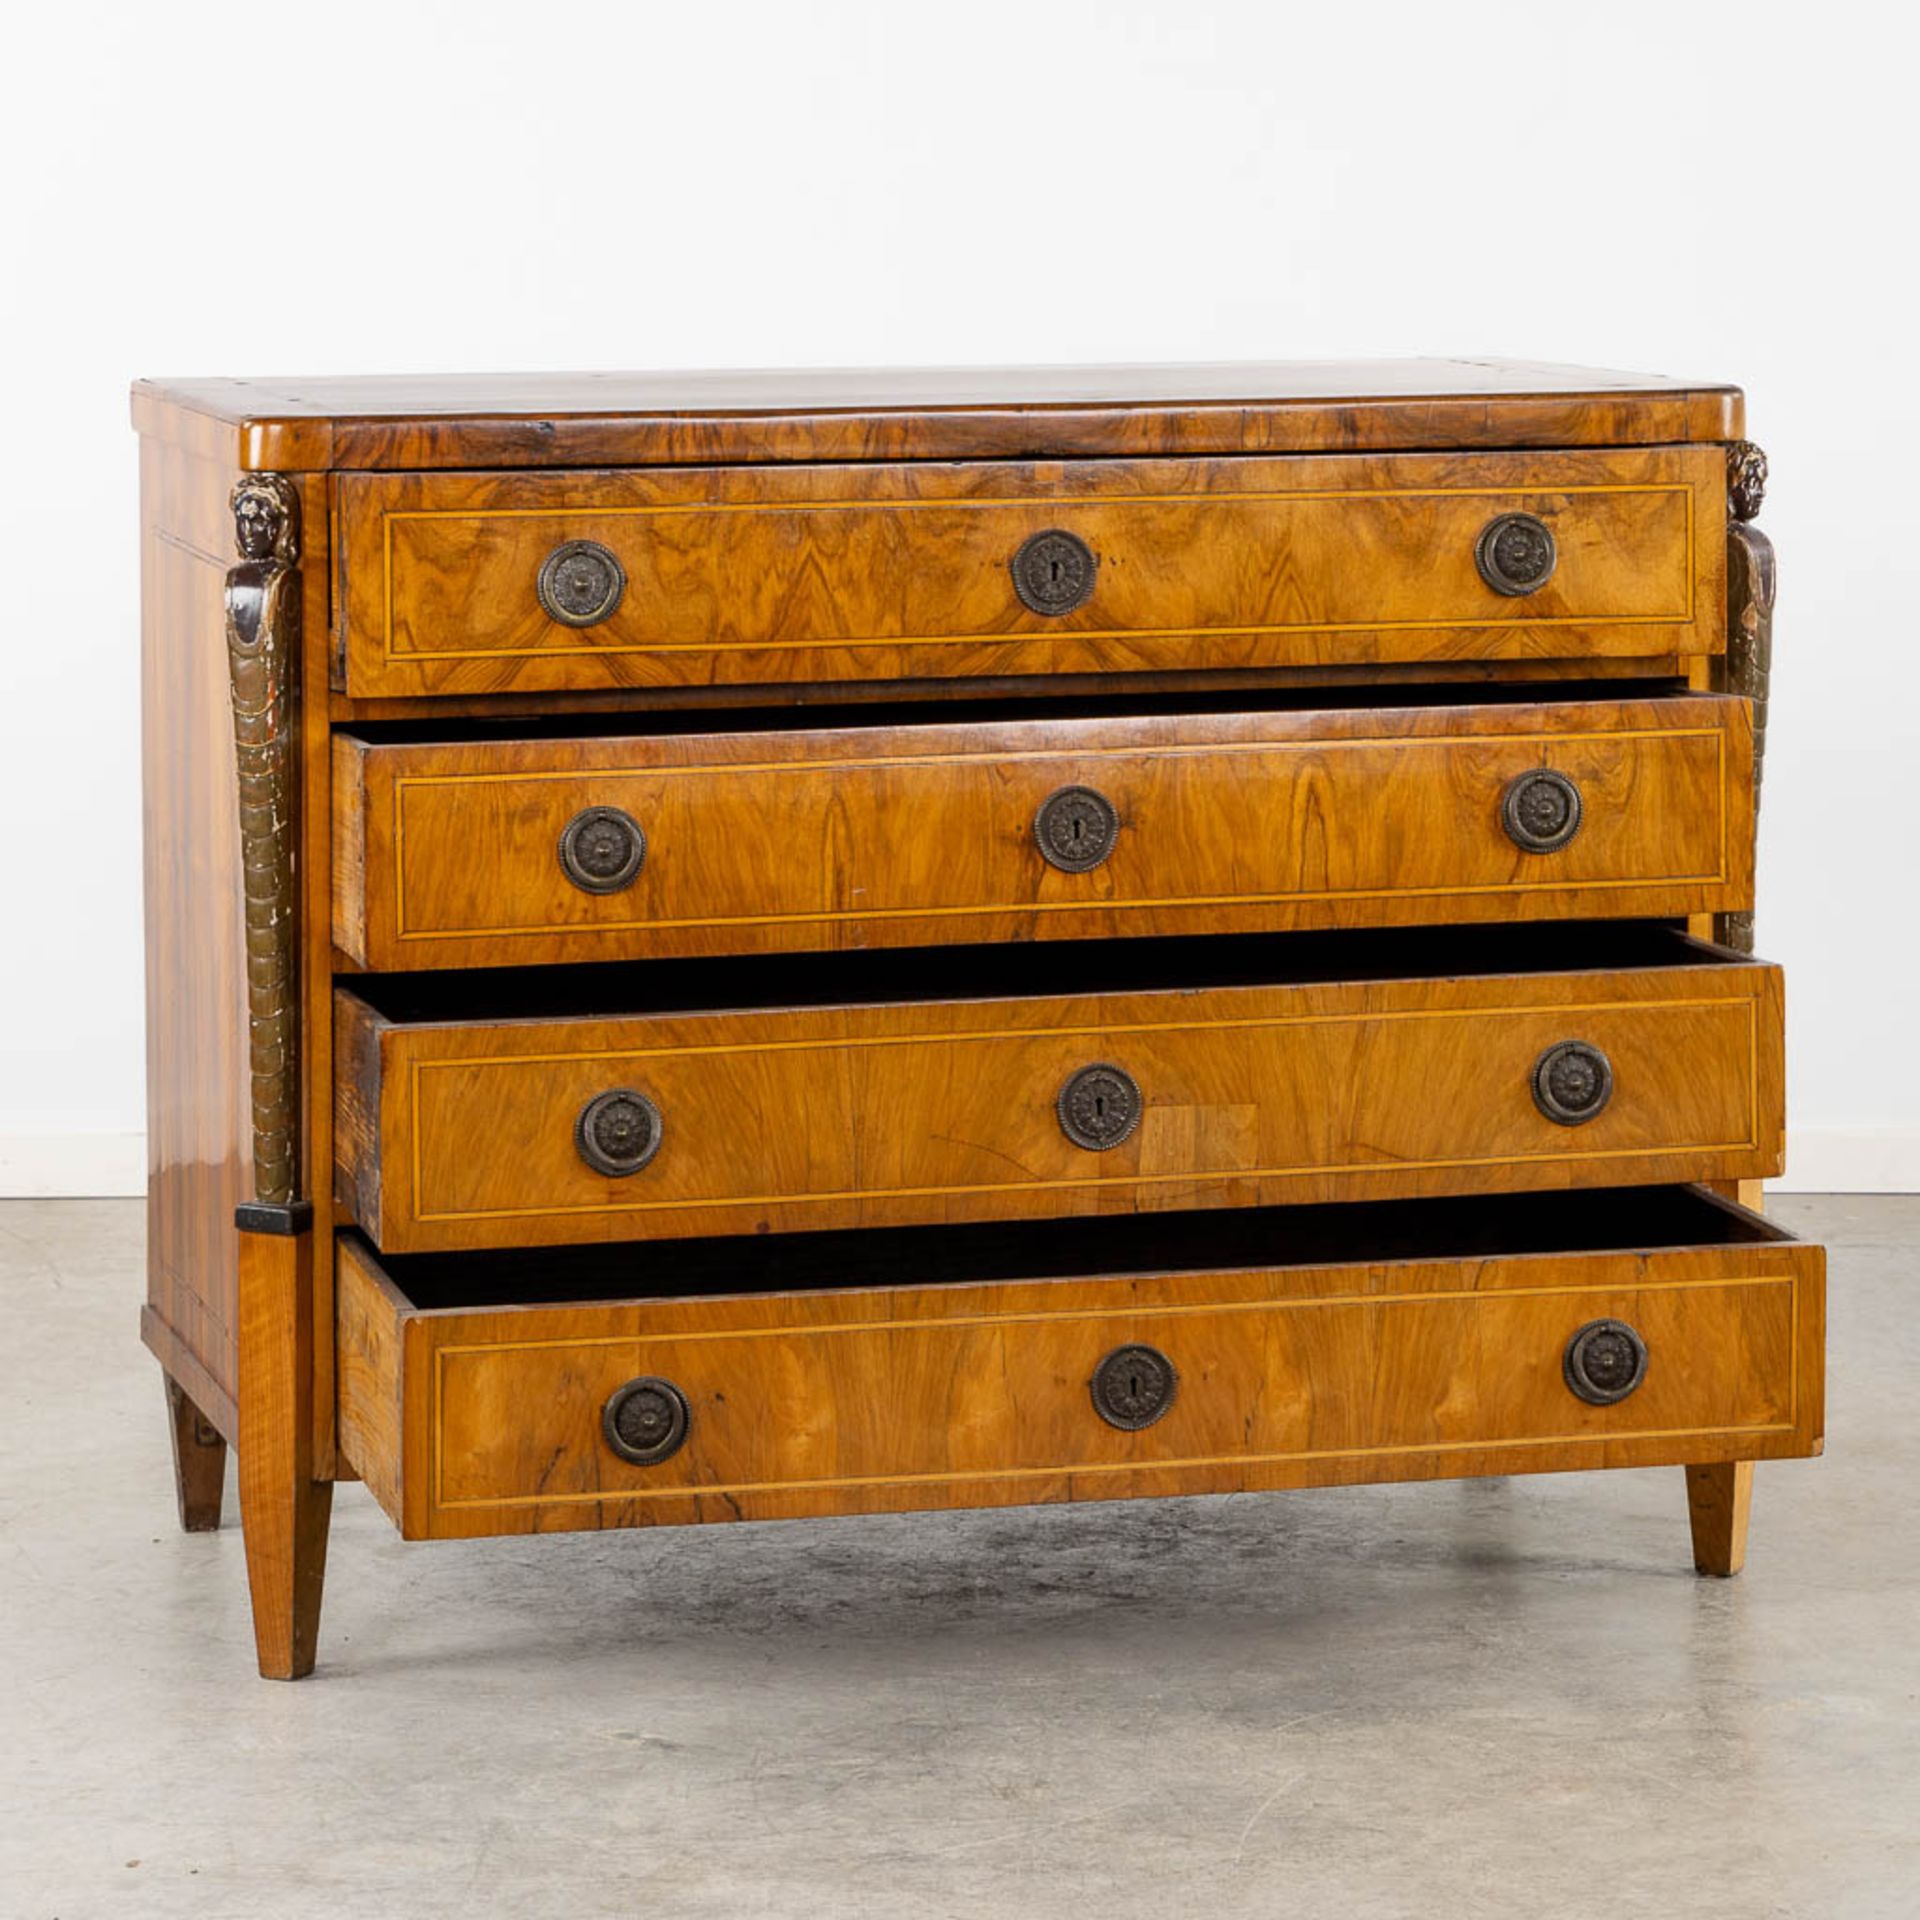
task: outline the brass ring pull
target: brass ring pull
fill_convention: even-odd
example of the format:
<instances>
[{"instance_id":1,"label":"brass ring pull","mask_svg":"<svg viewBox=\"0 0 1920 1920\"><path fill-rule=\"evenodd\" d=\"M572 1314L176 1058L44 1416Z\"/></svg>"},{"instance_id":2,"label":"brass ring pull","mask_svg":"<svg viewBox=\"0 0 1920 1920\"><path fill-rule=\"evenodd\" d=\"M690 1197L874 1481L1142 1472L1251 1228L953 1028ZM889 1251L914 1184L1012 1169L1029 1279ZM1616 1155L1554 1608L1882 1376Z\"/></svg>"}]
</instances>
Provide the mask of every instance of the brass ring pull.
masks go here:
<instances>
[{"instance_id":1,"label":"brass ring pull","mask_svg":"<svg viewBox=\"0 0 1920 1920\"><path fill-rule=\"evenodd\" d=\"M584 892L610 895L627 888L640 873L646 854L646 835L630 814L614 806L595 806L576 814L563 831L558 844L558 859L569 881Z\"/></svg>"},{"instance_id":2,"label":"brass ring pull","mask_svg":"<svg viewBox=\"0 0 1920 1920\"><path fill-rule=\"evenodd\" d=\"M690 1426L690 1410L684 1394L671 1382L655 1376L641 1376L622 1384L608 1399L603 1408L603 1434L609 1448L621 1458L637 1465L655 1465L676 1453L686 1441Z\"/></svg>"},{"instance_id":3,"label":"brass ring pull","mask_svg":"<svg viewBox=\"0 0 1920 1920\"><path fill-rule=\"evenodd\" d=\"M623 596L628 580L616 555L601 543L585 540L568 541L553 550L542 565L535 582L538 602L549 618L562 625L581 629L599 624L612 614Z\"/></svg>"},{"instance_id":4,"label":"brass ring pull","mask_svg":"<svg viewBox=\"0 0 1920 1920\"><path fill-rule=\"evenodd\" d=\"M1579 1328L1569 1341L1563 1356L1563 1377L1574 1395L1592 1405L1609 1405L1621 1401L1638 1388L1645 1376L1648 1360L1647 1344L1633 1327L1616 1319L1597 1319Z\"/></svg>"},{"instance_id":5,"label":"brass ring pull","mask_svg":"<svg viewBox=\"0 0 1920 1920\"><path fill-rule=\"evenodd\" d=\"M1485 584L1495 592L1508 597L1523 597L1544 586L1554 573L1557 562L1557 546L1552 531L1543 520L1523 512L1499 515L1482 530L1475 547L1475 563Z\"/></svg>"},{"instance_id":6,"label":"brass ring pull","mask_svg":"<svg viewBox=\"0 0 1920 1920\"><path fill-rule=\"evenodd\" d=\"M663 1139L663 1121L659 1108L647 1094L632 1088L614 1088L597 1095L583 1107L575 1125L575 1144L580 1157L591 1170L611 1178L623 1178L643 1170L657 1155Z\"/></svg>"},{"instance_id":7,"label":"brass ring pull","mask_svg":"<svg viewBox=\"0 0 1920 1920\"><path fill-rule=\"evenodd\" d=\"M1539 854L1555 852L1572 842L1583 822L1583 800L1576 782L1558 771L1543 768L1524 773L1510 782L1503 793L1500 812L1502 825L1509 838L1523 851Z\"/></svg>"},{"instance_id":8,"label":"brass ring pull","mask_svg":"<svg viewBox=\"0 0 1920 1920\"><path fill-rule=\"evenodd\" d=\"M1532 1098L1543 1115L1557 1124L1570 1127L1584 1124L1598 1116L1610 1102L1614 1085L1613 1070L1606 1054L1598 1048L1582 1041L1572 1040L1555 1044L1541 1053L1531 1073Z\"/></svg>"}]
</instances>

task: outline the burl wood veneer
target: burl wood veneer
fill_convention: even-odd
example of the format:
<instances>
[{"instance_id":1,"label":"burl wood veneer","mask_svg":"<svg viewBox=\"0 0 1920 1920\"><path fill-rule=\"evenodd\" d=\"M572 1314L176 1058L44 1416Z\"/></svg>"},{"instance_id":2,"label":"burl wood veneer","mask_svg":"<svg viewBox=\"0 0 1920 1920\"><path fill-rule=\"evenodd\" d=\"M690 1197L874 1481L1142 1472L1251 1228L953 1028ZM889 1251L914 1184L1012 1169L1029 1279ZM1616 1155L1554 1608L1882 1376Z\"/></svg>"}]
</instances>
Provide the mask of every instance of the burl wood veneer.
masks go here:
<instances>
[{"instance_id":1,"label":"burl wood veneer","mask_svg":"<svg viewBox=\"0 0 1920 1920\"><path fill-rule=\"evenodd\" d=\"M715 732L581 734L401 742L340 731L334 740L334 944L358 966L381 971L880 946L1596 916L1673 916L1735 909L1751 895L1752 734L1747 702L1720 695L1334 708L1266 705L1250 693L1236 709ZM1579 826L1559 845L1517 844L1504 813L1544 770L1578 790ZM589 873L561 854L570 840L603 846L605 870Z\"/></svg>"},{"instance_id":2,"label":"burl wood veneer","mask_svg":"<svg viewBox=\"0 0 1920 1920\"><path fill-rule=\"evenodd\" d=\"M233 1447L262 1672L291 1678L314 1665L331 1485L359 1473L409 1538L1619 1466L1685 1465L1696 1566L1739 1569L1756 1462L1820 1449L1823 1262L1735 1201L1783 1159L1781 978L1751 955L1754 817L1771 645L1772 549L1753 526L1765 472L1733 388L1504 362L1373 365L140 383L150 1085L149 1342L163 1364L183 1526L214 1528Z\"/></svg>"}]
</instances>

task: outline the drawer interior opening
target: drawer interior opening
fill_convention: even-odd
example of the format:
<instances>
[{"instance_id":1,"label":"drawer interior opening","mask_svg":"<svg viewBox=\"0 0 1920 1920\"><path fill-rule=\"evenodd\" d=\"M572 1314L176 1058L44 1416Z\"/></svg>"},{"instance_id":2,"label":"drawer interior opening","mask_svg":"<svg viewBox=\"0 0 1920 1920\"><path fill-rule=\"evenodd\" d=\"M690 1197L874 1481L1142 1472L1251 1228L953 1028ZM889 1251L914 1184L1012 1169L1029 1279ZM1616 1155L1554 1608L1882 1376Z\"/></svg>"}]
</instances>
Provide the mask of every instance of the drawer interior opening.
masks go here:
<instances>
[{"instance_id":1,"label":"drawer interior opening","mask_svg":"<svg viewBox=\"0 0 1920 1920\"><path fill-rule=\"evenodd\" d=\"M438 719L359 720L340 731L369 744L447 745L591 738L641 738L989 724L998 722L1196 715L1568 704L1701 696L1680 680L1623 678L1604 681L1563 680L1361 684L1264 688L1232 687L1094 695L1070 693L966 698L963 692L933 708L923 701L821 701L756 707L575 711L545 715L467 716Z\"/></svg>"},{"instance_id":2,"label":"drawer interior opening","mask_svg":"<svg viewBox=\"0 0 1920 1920\"><path fill-rule=\"evenodd\" d=\"M1361 981L1502 976L1749 964L1748 957L1696 940L1667 922L1613 921L1027 943L912 950L881 950L353 976L350 989L379 1015L393 1022L582 1018L680 1012L1054 996Z\"/></svg>"},{"instance_id":3,"label":"drawer interior opening","mask_svg":"<svg viewBox=\"0 0 1920 1920\"><path fill-rule=\"evenodd\" d=\"M1614 1189L896 1229L876 1229L470 1253L377 1256L391 1283L417 1308L425 1311L765 1293L1370 1263L1790 1243L1793 1235L1698 1186Z\"/></svg>"}]
</instances>

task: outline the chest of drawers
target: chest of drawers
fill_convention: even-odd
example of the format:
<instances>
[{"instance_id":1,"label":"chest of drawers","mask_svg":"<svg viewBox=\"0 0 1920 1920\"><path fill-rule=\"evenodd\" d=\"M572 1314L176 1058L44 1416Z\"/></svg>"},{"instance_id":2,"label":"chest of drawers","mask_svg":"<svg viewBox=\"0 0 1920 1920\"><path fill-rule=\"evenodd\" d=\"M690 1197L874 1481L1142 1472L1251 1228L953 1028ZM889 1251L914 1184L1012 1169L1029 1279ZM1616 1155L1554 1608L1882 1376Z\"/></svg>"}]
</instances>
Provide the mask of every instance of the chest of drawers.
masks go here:
<instances>
[{"instance_id":1,"label":"chest of drawers","mask_svg":"<svg viewBox=\"0 0 1920 1920\"><path fill-rule=\"evenodd\" d=\"M1737 391L1537 365L1410 362L1333 366L141 384L151 1182L146 1338L165 1371L183 1525L214 1527L232 1443L262 1672L290 1678L313 1666L332 1484L358 1476L409 1539L1625 1466L1685 1466L1697 1566L1739 1568L1754 1461L1820 1450L1823 1259L1753 1210L1783 1154L1782 980L1751 952L1753 845L1774 584Z\"/></svg>"}]
</instances>

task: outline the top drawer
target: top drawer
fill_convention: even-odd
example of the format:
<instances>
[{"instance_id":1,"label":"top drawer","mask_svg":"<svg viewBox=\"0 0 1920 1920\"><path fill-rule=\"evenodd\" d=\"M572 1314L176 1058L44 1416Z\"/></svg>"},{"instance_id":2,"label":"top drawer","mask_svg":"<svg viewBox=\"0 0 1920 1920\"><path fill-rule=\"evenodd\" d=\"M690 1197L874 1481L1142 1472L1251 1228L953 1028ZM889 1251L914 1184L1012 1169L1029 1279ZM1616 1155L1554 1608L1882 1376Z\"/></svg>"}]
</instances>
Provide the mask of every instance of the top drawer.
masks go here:
<instances>
[{"instance_id":1,"label":"top drawer","mask_svg":"<svg viewBox=\"0 0 1920 1920\"><path fill-rule=\"evenodd\" d=\"M344 474L336 478L345 690L355 697L1266 667L1513 657L1634 657L1719 651L1724 645L1724 449L1708 446L1613 451L995 465L978 464L488 473Z\"/></svg>"}]
</instances>

